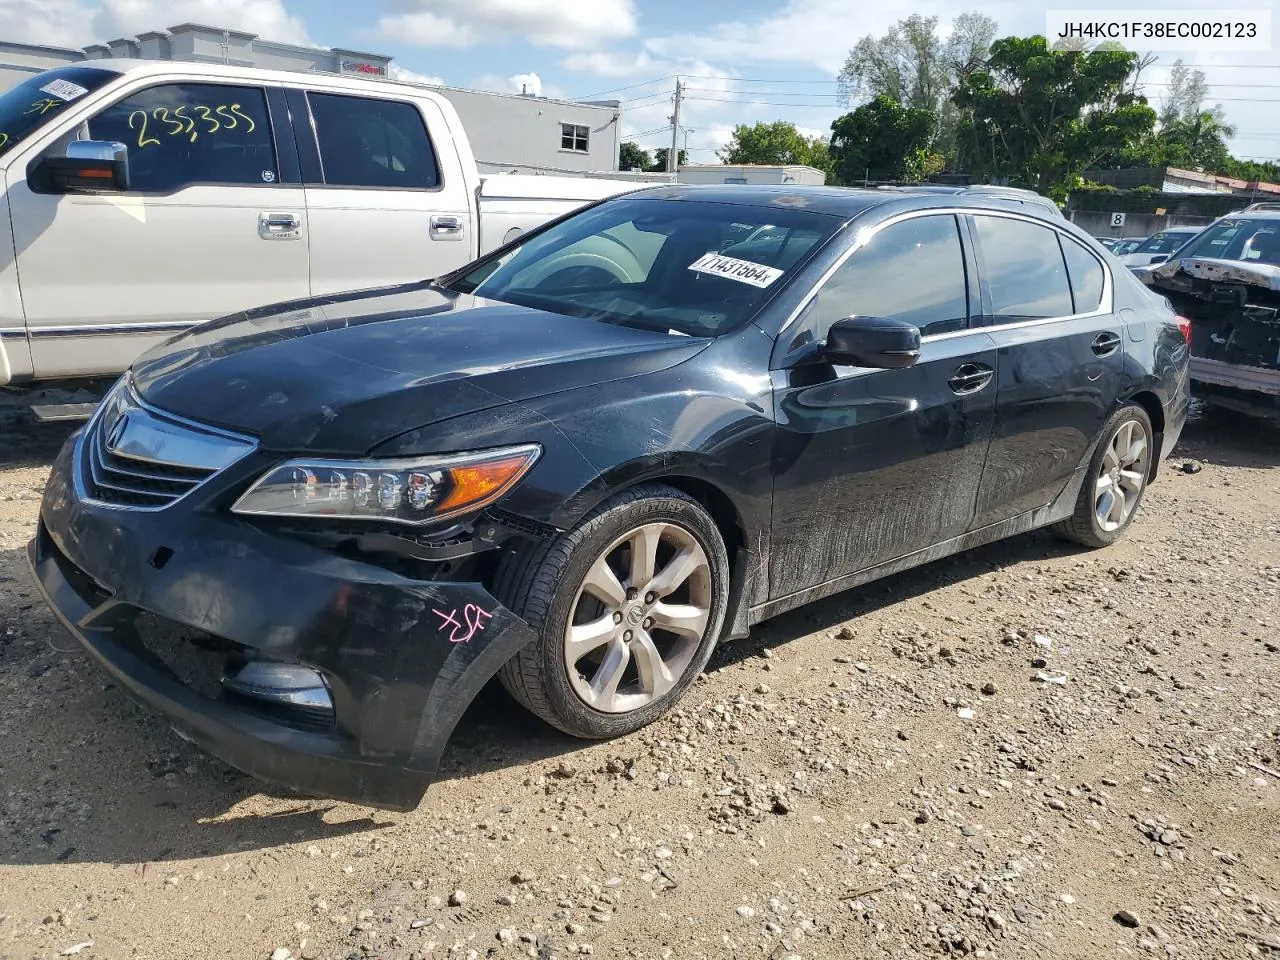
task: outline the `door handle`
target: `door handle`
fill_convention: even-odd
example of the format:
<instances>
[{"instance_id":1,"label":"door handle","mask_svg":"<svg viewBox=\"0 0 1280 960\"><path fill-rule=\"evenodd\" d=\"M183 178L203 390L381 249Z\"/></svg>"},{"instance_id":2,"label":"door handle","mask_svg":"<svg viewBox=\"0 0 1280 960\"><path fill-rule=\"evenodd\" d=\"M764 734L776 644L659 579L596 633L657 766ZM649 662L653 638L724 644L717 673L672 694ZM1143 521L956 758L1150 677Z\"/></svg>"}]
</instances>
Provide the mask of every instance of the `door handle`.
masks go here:
<instances>
[{"instance_id":1,"label":"door handle","mask_svg":"<svg viewBox=\"0 0 1280 960\"><path fill-rule=\"evenodd\" d=\"M994 375L994 369L981 364L967 363L960 366L947 381L948 385L952 391L958 395L966 395L978 392L990 383Z\"/></svg>"},{"instance_id":2,"label":"door handle","mask_svg":"<svg viewBox=\"0 0 1280 960\"><path fill-rule=\"evenodd\" d=\"M448 215L437 215L430 218L430 235L432 239L447 240L461 240L464 230L464 224L460 217Z\"/></svg>"},{"instance_id":3,"label":"door handle","mask_svg":"<svg viewBox=\"0 0 1280 960\"><path fill-rule=\"evenodd\" d=\"M1099 357L1104 357L1113 354L1119 347L1121 343L1121 339L1117 334L1109 332L1104 332L1096 336L1091 343L1092 352Z\"/></svg>"},{"instance_id":4,"label":"door handle","mask_svg":"<svg viewBox=\"0 0 1280 960\"><path fill-rule=\"evenodd\" d=\"M287 240L298 239L301 234L301 220L297 215L288 213L270 212L264 212L259 215L258 230L260 238L268 240Z\"/></svg>"}]
</instances>

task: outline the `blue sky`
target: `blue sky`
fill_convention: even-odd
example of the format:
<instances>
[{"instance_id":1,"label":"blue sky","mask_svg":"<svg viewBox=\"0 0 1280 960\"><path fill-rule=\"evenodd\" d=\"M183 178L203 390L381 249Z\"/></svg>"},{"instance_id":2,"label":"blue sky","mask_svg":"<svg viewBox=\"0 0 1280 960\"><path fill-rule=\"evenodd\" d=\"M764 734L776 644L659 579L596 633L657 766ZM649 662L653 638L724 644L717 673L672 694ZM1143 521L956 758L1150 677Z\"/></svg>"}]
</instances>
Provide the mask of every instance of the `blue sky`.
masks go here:
<instances>
[{"instance_id":1,"label":"blue sky","mask_svg":"<svg viewBox=\"0 0 1280 960\"><path fill-rule=\"evenodd\" d=\"M1073 6L1060 0L919 0L908 6L851 3L847 0L528 0L45 0L0 0L0 39L75 46L188 21L248 30L272 39L351 48L392 55L399 71L456 86L574 98L601 95L622 100L624 131L650 149L670 143L669 113L675 74L688 78L681 136L695 162L713 162L735 123L788 119L810 133L828 133L831 121L846 109L837 101L835 78L850 47L864 34L878 35L910 11L937 16L944 28L960 12L977 8L998 20L1002 34L1045 32L1045 10ZM1231 145L1237 155L1275 159L1280 150L1280 49L1265 53L1160 52L1157 64L1142 75L1153 103L1167 88L1168 70L1178 56L1206 71L1211 103L1219 102L1240 132ZM1131 3L1157 12L1213 7L1202 0L1168 0L1160 5ZM1269 0L1232 0L1231 9L1271 9ZM1098 8L1087 0L1074 6Z\"/></svg>"}]
</instances>

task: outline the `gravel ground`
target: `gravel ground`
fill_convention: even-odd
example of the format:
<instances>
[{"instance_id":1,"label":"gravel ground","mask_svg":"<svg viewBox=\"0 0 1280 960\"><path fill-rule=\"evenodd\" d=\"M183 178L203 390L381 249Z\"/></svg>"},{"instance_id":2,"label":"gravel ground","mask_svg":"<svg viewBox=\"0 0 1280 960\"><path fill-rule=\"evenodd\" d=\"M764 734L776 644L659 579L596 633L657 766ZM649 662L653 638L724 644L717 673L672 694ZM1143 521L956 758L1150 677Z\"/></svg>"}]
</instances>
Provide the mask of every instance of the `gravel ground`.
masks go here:
<instances>
[{"instance_id":1,"label":"gravel ground","mask_svg":"<svg viewBox=\"0 0 1280 960\"><path fill-rule=\"evenodd\" d=\"M487 691L462 722L439 781L412 815L288 797L236 773L184 743L105 681L41 605L23 561L51 456L66 427L8 428L0 445L0 958L180 958L646 957L827 958L963 955L1236 957L1280 952L1280 430L1217 415L1193 423L1125 542L1104 552L1077 552L1042 534L1026 535L860 589L771 622L719 653L680 711L631 738L584 747L532 722L498 690ZM1198 474L1171 470L1191 457L1204 464Z\"/></svg>"}]
</instances>

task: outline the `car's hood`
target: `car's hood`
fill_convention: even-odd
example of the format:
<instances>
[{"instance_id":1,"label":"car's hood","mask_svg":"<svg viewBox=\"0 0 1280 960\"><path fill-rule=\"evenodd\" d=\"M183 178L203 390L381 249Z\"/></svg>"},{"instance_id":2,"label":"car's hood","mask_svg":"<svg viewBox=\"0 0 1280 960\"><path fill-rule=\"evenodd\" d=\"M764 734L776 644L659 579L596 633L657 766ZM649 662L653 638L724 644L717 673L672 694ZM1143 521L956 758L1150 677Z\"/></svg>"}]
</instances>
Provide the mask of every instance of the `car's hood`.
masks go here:
<instances>
[{"instance_id":1,"label":"car's hood","mask_svg":"<svg viewBox=\"0 0 1280 960\"><path fill-rule=\"evenodd\" d=\"M258 436L269 449L355 455L407 430L501 404L662 369L691 357L710 341L674 334L640 330L455 294L423 283L276 305L204 324L152 349L136 362L131 373L141 398L160 409L195 420Z\"/></svg>"}]
</instances>

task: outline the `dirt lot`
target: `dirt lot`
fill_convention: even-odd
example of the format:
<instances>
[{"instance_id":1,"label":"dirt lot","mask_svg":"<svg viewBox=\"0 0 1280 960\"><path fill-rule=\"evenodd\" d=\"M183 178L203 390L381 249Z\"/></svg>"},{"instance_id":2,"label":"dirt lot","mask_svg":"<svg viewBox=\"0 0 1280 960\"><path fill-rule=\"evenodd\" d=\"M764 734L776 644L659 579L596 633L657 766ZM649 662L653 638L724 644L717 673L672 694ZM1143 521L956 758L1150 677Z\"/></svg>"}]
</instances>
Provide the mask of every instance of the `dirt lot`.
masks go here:
<instances>
[{"instance_id":1,"label":"dirt lot","mask_svg":"<svg viewBox=\"0 0 1280 960\"><path fill-rule=\"evenodd\" d=\"M0 958L147 958L674 957L1136 956L1232 957L1280 950L1280 431L1221 416L1197 421L1148 497L1129 541L1100 553L1077 552L1042 534L1027 535L870 586L769 623L721 652L679 713L624 741L582 747L532 722L495 689L464 720L437 784L414 814L399 815L289 797L241 776L189 746L106 682L40 604L23 562L50 456L67 431L48 427L3 433L0 457ZM1205 464L1198 474L1170 469L1190 457Z\"/></svg>"}]
</instances>

